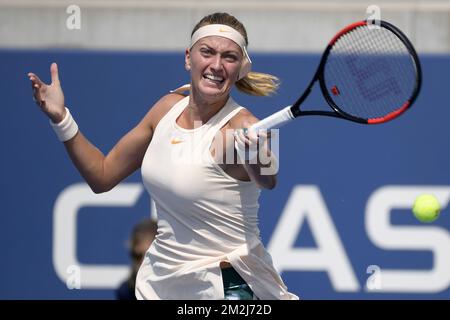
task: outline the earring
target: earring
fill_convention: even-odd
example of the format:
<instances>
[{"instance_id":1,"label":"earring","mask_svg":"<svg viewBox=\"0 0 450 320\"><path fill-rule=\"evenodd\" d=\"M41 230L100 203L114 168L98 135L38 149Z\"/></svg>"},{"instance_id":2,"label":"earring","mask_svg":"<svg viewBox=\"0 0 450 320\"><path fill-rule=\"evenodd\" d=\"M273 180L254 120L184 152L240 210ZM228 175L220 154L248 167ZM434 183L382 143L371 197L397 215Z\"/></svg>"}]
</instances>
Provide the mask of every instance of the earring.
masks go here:
<instances>
[{"instance_id":1,"label":"earring","mask_svg":"<svg viewBox=\"0 0 450 320\"><path fill-rule=\"evenodd\" d=\"M190 65L186 65L185 68L187 71L190 71L191 67L190 69Z\"/></svg>"}]
</instances>

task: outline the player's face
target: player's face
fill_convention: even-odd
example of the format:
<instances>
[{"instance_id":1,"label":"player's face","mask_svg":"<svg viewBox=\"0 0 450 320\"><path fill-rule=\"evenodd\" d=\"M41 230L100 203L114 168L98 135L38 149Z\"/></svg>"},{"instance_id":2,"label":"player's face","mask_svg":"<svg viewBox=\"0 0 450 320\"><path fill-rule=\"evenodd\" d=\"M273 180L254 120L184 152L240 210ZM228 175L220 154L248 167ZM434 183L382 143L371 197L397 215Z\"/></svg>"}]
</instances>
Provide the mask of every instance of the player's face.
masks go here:
<instances>
[{"instance_id":1,"label":"player's face","mask_svg":"<svg viewBox=\"0 0 450 320\"><path fill-rule=\"evenodd\" d=\"M191 49L186 51L186 64L191 68L191 79L193 87L203 98L207 100L216 99L221 97L228 96L233 86L238 79L239 72L243 57L241 49L236 43L229 39L216 36L211 36L200 39Z\"/></svg>"}]
</instances>

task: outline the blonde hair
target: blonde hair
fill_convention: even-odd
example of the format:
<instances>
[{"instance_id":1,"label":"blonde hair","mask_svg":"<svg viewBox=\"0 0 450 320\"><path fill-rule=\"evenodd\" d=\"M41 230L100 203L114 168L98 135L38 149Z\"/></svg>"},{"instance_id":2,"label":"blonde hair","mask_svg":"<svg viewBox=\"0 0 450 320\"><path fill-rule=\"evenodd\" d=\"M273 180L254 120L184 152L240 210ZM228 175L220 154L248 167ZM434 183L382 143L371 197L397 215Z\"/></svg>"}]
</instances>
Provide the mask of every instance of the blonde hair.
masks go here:
<instances>
[{"instance_id":1,"label":"blonde hair","mask_svg":"<svg viewBox=\"0 0 450 320\"><path fill-rule=\"evenodd\" d=\"M257 96L268 96L276 93L279 86L279 79L275 76L268 74L256 72L250 72L244 77L236 82L236 88L244 93ZM238 31L244 38L247 46L248 44L248 39L246 30L242 23L233 16L227 13L213 13L201 19L194 28L191 34L191 37L200 27L211 24L222 24L227 25Z\"/></svg>"}]
</instances>

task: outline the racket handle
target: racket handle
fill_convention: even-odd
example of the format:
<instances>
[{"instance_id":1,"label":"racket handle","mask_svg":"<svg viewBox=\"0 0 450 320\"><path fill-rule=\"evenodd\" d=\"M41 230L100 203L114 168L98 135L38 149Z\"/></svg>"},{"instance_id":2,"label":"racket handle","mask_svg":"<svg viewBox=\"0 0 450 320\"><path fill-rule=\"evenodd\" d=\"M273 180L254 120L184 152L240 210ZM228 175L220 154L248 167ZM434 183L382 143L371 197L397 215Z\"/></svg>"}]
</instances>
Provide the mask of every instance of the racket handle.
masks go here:
<instances>
[{"instance_id":1,"label":"racket handle","mask_svg":"<svg viewBox=\"0 0 450 320\"><path fill-rule=\"evenodd\" d=\"M273 128L278 128L295 118L293 117L291 110L291 106L287 106L281 110L258 122L254 124L250 127L250 130L253 130L257 132L261 129L264 129L269 130Z\"/></svg>"}]
</instances>

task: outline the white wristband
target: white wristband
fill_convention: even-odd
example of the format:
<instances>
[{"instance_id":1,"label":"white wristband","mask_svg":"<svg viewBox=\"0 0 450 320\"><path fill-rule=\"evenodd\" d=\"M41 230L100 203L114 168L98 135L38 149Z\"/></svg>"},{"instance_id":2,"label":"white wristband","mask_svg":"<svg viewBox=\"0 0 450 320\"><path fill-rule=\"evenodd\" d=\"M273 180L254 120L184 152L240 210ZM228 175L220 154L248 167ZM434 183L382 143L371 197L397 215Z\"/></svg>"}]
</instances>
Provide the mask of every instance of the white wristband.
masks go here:
<instances>
[{"instance_id":1,"label":"white wristband","mask_svg":"<svg viewBox=\"0 0 450 320\"><path fill-rule=\"evenodd\" d=\"M69 109L66 106L65 111L66 109L66 114L63 120L60 122L56 124L51 121L50 119L50 123L59 139L62 142L68 141L74 137L78 131L78 126L77 124L70 113Z\"/></svg>"}]
</instances>

